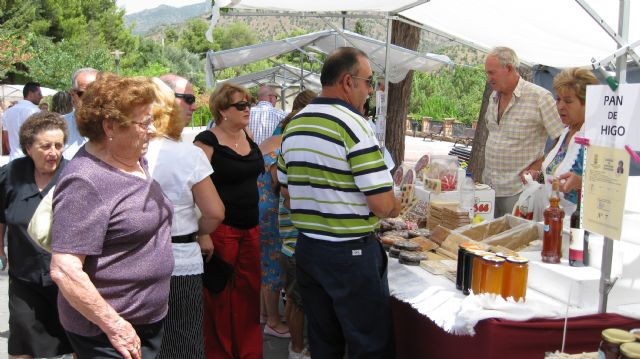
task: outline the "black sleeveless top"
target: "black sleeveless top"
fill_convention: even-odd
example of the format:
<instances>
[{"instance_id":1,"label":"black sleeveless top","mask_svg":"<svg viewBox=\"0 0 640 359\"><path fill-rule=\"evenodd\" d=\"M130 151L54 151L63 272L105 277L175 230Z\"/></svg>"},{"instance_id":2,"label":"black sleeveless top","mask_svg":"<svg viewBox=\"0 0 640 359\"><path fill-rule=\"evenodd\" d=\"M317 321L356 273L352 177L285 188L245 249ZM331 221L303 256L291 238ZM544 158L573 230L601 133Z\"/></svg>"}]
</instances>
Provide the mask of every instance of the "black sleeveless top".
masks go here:
<instances>
[{"instance_id":1,"label":"black sleeveless top","mask_svg":"<svg viewBox=\"0 0 640 359\"><path fill-rule=\"evenodd\" d=\"M251 149L249 153L243 156L238 154L228 147L220 144L214 133L206 129L197 135L194 141L199 141L214 148L211 163L214 171L211 177L225 207L225 215L224 224L241 229L248 229L258 225L259 215L259 197L257 183L257 177L264 172L264 160L258 145L245 134Z\"/></svg>"}]
</instances>

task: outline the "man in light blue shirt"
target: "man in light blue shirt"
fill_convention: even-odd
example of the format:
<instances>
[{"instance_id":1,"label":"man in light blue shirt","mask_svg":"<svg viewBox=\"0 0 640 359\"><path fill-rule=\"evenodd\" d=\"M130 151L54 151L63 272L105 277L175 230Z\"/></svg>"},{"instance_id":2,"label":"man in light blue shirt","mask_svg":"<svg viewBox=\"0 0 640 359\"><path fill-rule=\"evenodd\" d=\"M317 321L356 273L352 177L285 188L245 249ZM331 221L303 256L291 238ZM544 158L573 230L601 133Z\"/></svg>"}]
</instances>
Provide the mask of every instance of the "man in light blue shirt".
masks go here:
<instances>
[{"instance_id":1,"label":"man in light blue shirt","mask_svg":"<svg viewBox=\"0 0 640 359\"><path fill-rule=\"evenodd\" d=\"M68 128L68 138L63 155L64 158L71 160L79 149L87 140L85 137L81 136L78 130L75 117L75 109L77 109L81 102L81 97L91 82L95 81L98 71L98 70L91 68L82 68L77 70L76 70L72 76L72 86L70 93L74 109L72 112L63 116L67 122Z\"/></svg>"},{"instance_id":2,"label":"man in light blue shirt","mask_svg":"<svg viewBox=\"0 0 640 359\"><path fill-rule=\"evenodd\" d=\"M273 134L276 127L283 119L287 115L282 110L275 108L275 106L278 96L273 88L266 85L262 85L257 92L258 104L250 109L250 117L249 128L253 134L253 139L256 144L259 144Z\"/></svg>"}]
</instances>

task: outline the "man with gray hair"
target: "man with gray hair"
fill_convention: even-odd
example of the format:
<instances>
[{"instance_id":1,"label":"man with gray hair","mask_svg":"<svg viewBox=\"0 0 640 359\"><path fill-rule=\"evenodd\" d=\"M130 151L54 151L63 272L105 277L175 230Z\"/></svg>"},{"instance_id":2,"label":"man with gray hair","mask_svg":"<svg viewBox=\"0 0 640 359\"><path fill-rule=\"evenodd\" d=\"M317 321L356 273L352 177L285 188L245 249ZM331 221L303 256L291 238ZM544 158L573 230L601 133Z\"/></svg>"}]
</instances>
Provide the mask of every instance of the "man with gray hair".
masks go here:
<instances>
[{"instance_id":1,"label":"man with gray hair","mask_svg":"<svg viewBox=\"0 0 640 359\"><path fill-rule=\"evenodd\" d=\"M545 89L521 78L518 72L519 61L515 51L506 47L496 47L486 56L485 69L487 80L493 91L490 97L485 117L489 133L485 149L485 166L483 174L483 181L495 189L495 216L498 217L511 212L523 188L520 176L524 170L539 170L544 156L544 148L547 137L554 139L559 137L564 127L559 117L552 94Z\"/></svg>"},{"instance_id":2,"label":"man with gray hair","mask_svg":"<svg viewBox=\"0 0 640 359\"><path fill-rule=\"evenodd\" d=\"M262 85L257 92L258 104L250 109L250 117L249 128L254 135L253 139L255 143L259 145L263 141L272 135L276 127L286 115L284 112L274 107L278 98L278 96L273 88L266 85Z\"/></svg>"},{"instance_id":3,"label":"man with gray hair","mask_svg":"<svg viewBox=\"0 0 640 359\"><path fill-rule=\"evenodd\" d=\"M69 160L73 158L78 150L83 146L87 139L80 134L77 127L75 115L75 111L81 105L81 98L87 88L96 78L99 71L93 68L88 67L75 70L72 76L72 87L69 92L73 106L73 111L63 116L68 126L68 139L63 153L63 157Z\"/></svg>"}]
</instances>

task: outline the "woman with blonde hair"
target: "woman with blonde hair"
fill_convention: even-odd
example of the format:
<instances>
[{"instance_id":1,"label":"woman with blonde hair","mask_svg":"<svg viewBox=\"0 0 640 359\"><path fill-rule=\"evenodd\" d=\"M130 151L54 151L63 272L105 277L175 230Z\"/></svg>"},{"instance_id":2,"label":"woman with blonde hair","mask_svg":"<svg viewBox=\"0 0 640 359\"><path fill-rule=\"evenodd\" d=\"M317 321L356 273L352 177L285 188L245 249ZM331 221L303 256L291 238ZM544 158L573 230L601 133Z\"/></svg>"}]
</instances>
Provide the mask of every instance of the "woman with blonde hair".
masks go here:
<instances>
[{"instance_id":1,"label":"woman with blonde hair","mask_svg":"<svg viewBox=\"0 0 640 359\"><path fill-rule=\"evenodd\" d=\"M187 121L182 118L179 106L176 102L174 92L160 79L154 78L158 101L153 107L154 123L156 130L154 137L150 142L146 157L151 175L161 186L165 194L173 204L173 218L171 228L172 249L175 263L171 279L169 298L169 311L164 323L164 332L159 358L204 358L204 348L202 332L202 292L203 254L210 260L214 249L209 235L224 219L224 207L210 177L213 171L205 153L199 148L190 143L181 142L181 133ZM196 205L202 214L198 219Z\"/></svg>"},{"instance_id":2,"label":"woman with blonde hair","mask_svg":"<svg viewBox=\"0 0 640 359\"><path fill-rule=\"evenodd\" d=\"M262 358L262 335L259 322L260 270L258 214L258 197L257 176L264 171L262 155L258 147L251 139L245 130L249 122L250 96L246 89L232 84L224 83L210 96L209 104L216 126L197 135L194 143L203 149L214 170L211 177L225 206L225 219L210 236L220 258L233 267L233 274L226 286L220 293L204 292L204 315L205 351L207 358Z\"/></svg>"},{"instance_id":3,"label":"woman with blonde hair","mask_svg":"<svg viewBox=\"0 0 640 359\"><path fill-rule=\"evenodd\" d=\"M553 80L553 86L556 93L556 104L558 112L563 123L566 127L554 146L546 155L539 169L527 171L534 178L545 184L549 195L551 191L549 180L554 177L558 177L562 179L571 179L560 187L564 194L561 204L564 208L566 213L573 213L578 200L577 191L581 186L583 150L581 146L575 142L575 137L584 135L585 108L587 86L600 83L588 68L569 68L561 71Z\"/></svg>"}]
</instances>

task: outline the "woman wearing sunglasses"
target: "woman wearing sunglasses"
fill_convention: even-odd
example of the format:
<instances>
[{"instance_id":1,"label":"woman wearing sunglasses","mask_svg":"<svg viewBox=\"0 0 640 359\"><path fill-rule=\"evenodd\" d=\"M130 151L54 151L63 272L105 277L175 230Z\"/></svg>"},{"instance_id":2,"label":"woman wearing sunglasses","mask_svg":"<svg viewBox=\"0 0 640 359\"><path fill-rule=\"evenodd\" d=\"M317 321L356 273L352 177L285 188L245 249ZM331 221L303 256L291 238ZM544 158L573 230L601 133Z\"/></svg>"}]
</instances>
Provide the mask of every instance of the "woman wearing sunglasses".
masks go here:
<instances>
[{"instance_id":1,"label":"woman wearing sunglasses","mask_svg":"<svg viewBox=\"0 0 640 359\"><path fill-rule=\"evenodd\" d=\"M207 358L262 358L262 335L259 322L260 290L260 272L257 177L264 171L263 157L258 147L244 131L249 122L250 104L250 95L244 88L231 84L222 84L209 98L209 107L214 118L216 126L197 135L193 143L203 149L211 163L214 171L211 177L225 207L225 219L211 235L215 250L220 258L234 267L234 273L221 293L204 292L204 320L205 354Z\"/></svg>"}]
</instances>

